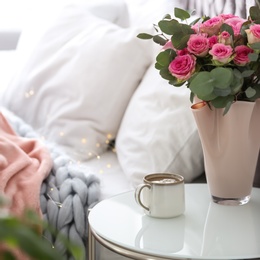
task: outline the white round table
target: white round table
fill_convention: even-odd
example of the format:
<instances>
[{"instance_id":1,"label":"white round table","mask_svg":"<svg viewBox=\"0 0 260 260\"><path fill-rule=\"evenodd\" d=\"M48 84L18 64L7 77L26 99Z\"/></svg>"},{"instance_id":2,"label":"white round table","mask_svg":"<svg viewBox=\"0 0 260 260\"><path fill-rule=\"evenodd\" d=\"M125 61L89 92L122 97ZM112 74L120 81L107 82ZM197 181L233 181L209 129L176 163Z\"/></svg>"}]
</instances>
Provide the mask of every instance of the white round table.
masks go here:
<instances>
[{"instance_id":1,"label":"white round table","mask_svg":"<svg viewBox=\"0 0 260 260\"><path fill-rule=\"evenodd\" d=\"M260 257L260 189L253 188L250 202L242 206L225 206L216 204L211 201L211 197L209 193L207 184L185 184L185 197L186 209L183 215L175 218L167 219L159 219L150 217L145 215L142 208L137 205L134 199L134 192L127 192L99 202L89 213L89 254L90 260L95 258L94 246L96 240L110 249L120 254L137 259L207 259L235 259L256 258Z\"/></svg>"}]
</instances>

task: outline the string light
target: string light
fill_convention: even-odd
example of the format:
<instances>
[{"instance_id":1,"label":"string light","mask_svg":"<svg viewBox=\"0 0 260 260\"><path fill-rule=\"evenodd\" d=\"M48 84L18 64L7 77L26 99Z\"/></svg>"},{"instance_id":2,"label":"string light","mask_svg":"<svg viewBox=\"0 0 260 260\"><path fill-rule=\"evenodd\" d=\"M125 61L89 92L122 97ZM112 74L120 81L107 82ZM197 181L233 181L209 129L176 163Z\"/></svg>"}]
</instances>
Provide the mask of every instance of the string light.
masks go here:
<instances>
[{"instance_id":1,"label":"string light","mask_svg":"<svg viewBox=\"0 0 260 260\"><path fill-rule=\"evenodd\" d=\"M87 143L87 139L86 138L82 138L81 141L82 144L86 144Z\"/></svg>"},{"instance_id":2,"label":"string light","mask_svg":"<svg viewBox=\"0 0 260 260\"><path fill-rule=\"evenodd\" d=\"M62 203L58 202L53 200L52 197L48 194L47 193L47 197L56 205L60 208L62 208Z\"/></svg>"},{"instance_id":3,"label":"string light","mask_svg":"<svg viewBox=\"0 0 260 260\"><path fill-rule=\"evenodd\" d=\"M47 240L50 244L53 250L54 248L55 250L55 247L51 241L45 236L43 234L43 238Z\"/></svg>"},{"instance_id":4,"label":"string light","mask_svg":"<svg viewBox=\"0 0 260 260\"><path fill-rule=\"evenodd\" d=\"M29 98L34 95L34 90L30 90L27 92L25 92L25 98Z\"/></svg>"},{"instance_id":5,"label":"string light","mask_svg":"<svg viewBox=\"0 0 260 260\"><path fill-rule=\"evenodd\" d=\"M112 134L110 133L108 133L104 136L106 136L106 140L102 141L105 143L96 142L95 147L99 149L105 146L106 148L114 153L116 153L116 150L114 146L114 138ZM94 155L96 159L100 161L101 157L97 152L93 151L90 151L86 153L88 157L93 157ZM35 96L35 90L33 89L31 89L26 92L25 93L25 98L30 98L34 96ZM88 138L84 137L81 137L79 140L82 145L86 145L88 142ZM48 196L52 201L54 203L59 207L62 207L62 204L53 200L49 194ZM69 161L69 164L81 164L81 161L77 160L79 161L70 160L72 161ZM65 137L65 131L61 131L58 133L59 137ZM42 135L40 138L43 142L47 142L45 141L49 138L47 137ZM107 162L106 167L108 169L112 168L112 166L109 162L108 164ZM49 114L46 116L48 120L51 118L52 118L52 114ZM99 173L103 174L105 170L101 169L100 168ZM86 149L82 149L82 152L85 152ZM53 187L52 189L49 191L53 191Z\"/></svg>"}]
</instances>

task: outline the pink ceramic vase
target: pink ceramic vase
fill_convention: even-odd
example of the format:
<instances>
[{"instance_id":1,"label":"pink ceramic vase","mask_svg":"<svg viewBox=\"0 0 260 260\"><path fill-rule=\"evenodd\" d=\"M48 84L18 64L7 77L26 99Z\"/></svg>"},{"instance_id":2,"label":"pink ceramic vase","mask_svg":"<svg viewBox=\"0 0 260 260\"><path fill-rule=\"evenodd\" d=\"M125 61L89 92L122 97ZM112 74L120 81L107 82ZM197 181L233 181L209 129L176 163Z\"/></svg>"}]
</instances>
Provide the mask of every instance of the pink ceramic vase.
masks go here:
<instances>
[{"instance_id":1,"label":"pink ceramic vase","mask_svg":"<svg viewBox=\"0 0 260 260\"><path fill-rule=\"evenodd\" d=\"M223 109L210 108L205 102L200 102L195 104L191 107L197 126L203 149L206 178L213 201L220 204L235 205L241 205L246 203L250 200L250 196L253 184L256 167L260 145L260 99L255 102L238 101L233 104L227 114L223 116Z\"/></svg>"}]
</instances>

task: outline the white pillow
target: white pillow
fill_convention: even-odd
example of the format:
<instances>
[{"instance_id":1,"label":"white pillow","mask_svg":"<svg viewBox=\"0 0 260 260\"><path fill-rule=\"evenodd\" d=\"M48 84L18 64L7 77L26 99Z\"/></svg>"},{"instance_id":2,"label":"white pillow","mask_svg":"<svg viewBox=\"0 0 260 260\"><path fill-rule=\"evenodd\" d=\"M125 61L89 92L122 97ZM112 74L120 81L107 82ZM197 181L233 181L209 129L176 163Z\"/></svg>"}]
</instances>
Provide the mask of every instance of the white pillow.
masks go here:
<instances>
[{"instance_id":1,"label":"white pillow","mask_svg":"<svg viewBox=\"0 0 260 260\"><path fill-rule=\"evenodd\" d=\"M140 85L133 96L129 104L121 124L116 141L116 146L119 162L122 168L132 182L134 186L142 182L142 178L148 173L161 172L171 172L180 174L184 176L186 182L190 182L201 174L204 170L202 149L195 122L190 107L189 90L184 87L175 87L170 85L160 77L158 71L151 65Z\"/></svg>"},{"instance_id":2,"label":"white pillow","mask_svg":"<svg viewBox=\"0 0 260 260\"><path fill-rule=\"evenodd\" d=\"M71 5L75 5L79 8L87 11L91 13L96 16L116 24L122 27L129 27L129 15L127 6L124 0L54 0L56 1L48 0L43 1L39 1L30 3L30 8L29 17L25 19L25 21L22 26L22 31L17 46L17 52L19 56L19 66L23 66L24 62L34 49L38 42L46 31L54 24L57 17L64 8L70 8Z\"/></svg>"},{"instance_id":3,"label":"white pillow","mask_svg":"<svg viewBox=\"0 0 260 260\"><path fill-rule=\"evenodd\" d=\"M108 140L115 137L125 110L132 95L152 60L150 45L135 36L140 32L129 28L123 28L91 14L79 5L75 5L64 9L59 17L45 33L28 59L26 64L20 72L16 75L7 89L2 99L4 105L27 122L39 133L49 140L59 143L70 155L79 160L86 160L106 150Z\"/></svg>"},{"instance_id":4,"label":"white pillow","mask_svg":"<svg viewBox=\"0 0 260 260\"><path fill-rule=\"evenodd\" d=\"M129 11L130 21L131 25L138 26L145 24L152 26L153 24L158 22L161 19L167 14L173 14L174 10L174 7L178 6L181 4L177 2L182 0L175 1L163 0L124 0L127 4Z\"/></svg>"}]
</instances>

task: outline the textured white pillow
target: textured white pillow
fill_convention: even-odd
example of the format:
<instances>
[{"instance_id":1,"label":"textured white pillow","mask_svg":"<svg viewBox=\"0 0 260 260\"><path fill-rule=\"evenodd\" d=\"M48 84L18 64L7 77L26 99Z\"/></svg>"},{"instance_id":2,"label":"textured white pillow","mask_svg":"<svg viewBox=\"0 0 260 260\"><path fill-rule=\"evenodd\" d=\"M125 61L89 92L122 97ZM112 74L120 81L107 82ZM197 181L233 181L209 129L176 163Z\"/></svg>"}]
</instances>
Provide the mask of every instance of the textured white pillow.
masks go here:
<instances>
[{"instance_id":1,"label":"textured white pillow","mask_svg":"<svg viewBox=\"0 0 260 260\"><path fill-rule=\"evenodd\" d=\"M2 99L5 106L22 118L48 140L56 142L66 149L68 153L77 159L82 160L88 159L106 150L108 140L115 137L125 110L132 95L152 60L150 46L136 37L139 32L130 28L123 28L91 14L79 5L75 5L64 9L59 17L45 33L28 59L22 70L16 75L7 89Z\"/></svg>"},{"instance_id":2,"label":"textured white pillow","mask_svg":"<svg viewBox=\"0 0 260 260\"><path fill-rule=\"evenodd\" d=\"M156 172L172 172L180 174L184 176L186 182L190 182L201 174L204 170L202 149L195 122L192 114L190 110L189 90L184 87L177 88L170 85L160 77L158 71L151 65L140 85L133 96L128 106L118 133L116 144L118 158L122 168L134 185L140 184L145 174Z\"/></svg>"}]
</instances>

